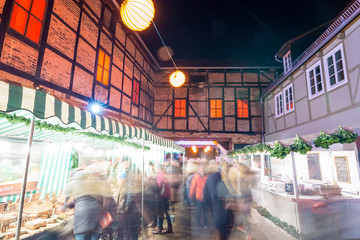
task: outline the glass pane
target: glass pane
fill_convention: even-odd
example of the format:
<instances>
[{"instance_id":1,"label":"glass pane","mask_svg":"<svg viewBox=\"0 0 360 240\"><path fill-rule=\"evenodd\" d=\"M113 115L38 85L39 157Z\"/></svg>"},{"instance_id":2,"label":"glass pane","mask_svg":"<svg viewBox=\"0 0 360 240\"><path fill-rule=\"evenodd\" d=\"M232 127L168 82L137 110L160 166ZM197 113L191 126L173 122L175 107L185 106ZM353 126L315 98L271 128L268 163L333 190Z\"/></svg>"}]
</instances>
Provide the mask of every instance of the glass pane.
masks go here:
<instances>
[{"instance_id":1,"label":"glass pane","mask_svg":"<svg viewBox=\"0 0 360 240\"><path fill-rule=\"evenodd\" d=\"M185 109L186 107L186 100L181 100L181 108Z\"/></svg>"},{"instance_id":2,"label":"glass pane","mask_svg":"<svg viewBox=\"0 0 360 240\"><path fill-rule=\"evenodd\" d=\"M216 110L214 109L210 109L210 116L211 118L215 118L216 116Z\"/></svg>"},{"instance_id":3,"label":"glass pane","mask_svg":"<svg viewBox=\"0 0 360 240\"><path fill-rule=\"evenodd\" d=\"M33 41L37 43L39 42L40 35L41 31L41 22L32 16L30 16L26 33L26 37L27 37Z\"/></svg>"},{"instance_id":4,"label":"glass pane","mask_svg":"<svg viewBox=\"0 0 360 240\"><path fill-rule=\"evenodd\" d=\"M327 60L329 68L333 63L333 60L331 55Z\"/></svg>"},{"instance_id":5,"label":"glass pane","mask_svg":"<svg viewBox=\"0 0 360 240\"><path fill-rule=\"evenodd\" d=\"M312 88L315 84L314 79L312 77L310 80L310 87Z\"/></svg>"},{"instance_id":6,"label":"glass pane","mask_svg":"<svg viewBox=\"0 0 360 240\"><path fill-rule=\"evenodd\" d=\"M216 100L217 104L216 102L216 108L222 108L222 100Z\"/></svg>"},{"instance_id":7,"label":"glass pane","mask_svg":"<svg viewBox=\"0 0 360 240\"><path fill-rule=\"evenodd\" d=\"M320 67L318 65L315 69L315 73L318 74L320 73Z\"/></svg>"},{"instance_id":8,"label":"glass pane","mask_svg":"<svg viewBox=\"0 0 360 240\"><path fill-rule=\"evenodd\" d=\"M109 72L106 70L104 70L103 78L103 82L102 80L103 84L108 85L109 77Z\"/></svg>"},{"instance_id":9,"label":"glass pane","mask_svg":"<svg viewBox=\"0 0 360 240\"><path fill-rule=\"evenodd\" d=\"M343 69L342 61L340 61L336 63L336 70L339 71Z\"/></svg>"},{"instance_id":10,"label":"glass pane","mask_svg":"<svg viewBox=\"0 0 360 240\"><path fill-rule=\"evenodd\" d=\"M311 89L311 95L314 95L316 93L315 86L312 86Z\"/></svg>"},{"instance_id":11,"label":"glass pane","mask_svg":"<svg viewBox=\"0 0 360 240\"><path fill-rule=\"evenodd\" d=\"M321 77L319 74L317 77L317 86L318 90L317 88L318 91L322 91L322 86Z\"/></svg>"},{"instance_id":12,"label":"glass pane","mask_svg":"<svg viewBox=\"0 0 360 240\"><path fill-rule=\"evenodd\" d=\"M101 50L99 50L98 64L101 66L104 66L104 52Z\"/></svg>"},{"instance_id":13,"label":"glass pane","mask_svg":"<svg viewBox=\"0 0 360 240\"><path fill-rule=\"evenodd\" d=\"M309 73L309 77L310 79L314 77L314 71L312 69Z\"/></svg>"},{"instance_id":14,"label":"glass pane","mask_svg":"<svg viewBox=\"0 0 360 240\"><path fill-rule=\"evenodd\" d=\"M105 63L104 68L109 71L110 67L110 57L109 56L105 54Z\"/></svg>"},{"instance_id":15,"label":"glass pane","mask_svg":"<svg viewBox=\"0 0 360 240\"><path fill-rule=\"evenodd\" d=\"M180 117L180 109L175 109L175 113L174 111L175 117Z\"/></svg>"},{"instance_id":16,"label":"glass pane","mask_svg":"<svg viewBox=\"0 0 360 240\"><path fill-rule=\"evenodd\" d=\"M98 66L97 73L97 79L96 77L97 81L102 82L103 68L100 66Z\"/></svg>"},{"instance_id":17,"label":"glass pane","mask_svg":"<svg viewBox=\"0 0 360 240\"><path fill-rule=\"evenodd\" d=\"M216 117L221 118L222 116L222 110L221 109L217 109Z\"/></svg>"},{"instance_id":18,"label":"glass pane","mask_svg":"<svg viewBox=\"0 0 360 240\"><path fill-rule=\"evenodd\" d=\"M330 77L330 84L331 86L335 84L336 82L335 76L334 75Z\"/></svg>"},{"instance_id":19,"label":"glass pane","mask_svg":"<svg viewBox=\"0 0 360 240\"><path fill-rule=\"evenodd\" d=\"M334 74L334 66L330 66L332 67L329 67L329 76L335 75Z\"/></svg>"},{"instance_id":20,"label":"glass pane","mask_svg":"<svg viewBox=\"0 0 360 240\"><path fill-rule=\"evenodd\" d=\"M186 110L185 109L181 109L181 117L186 117Z\"/></svg>"},{"instance_id":21,"label":"glass pane","mask_svg":"<svg viewBox=\"0 0 360 240\"><path fill-rule=\"evenodd\" d=\"M31 9L31 13L37 18L41 21L43 20L44 13L46 4L47 3L43 0L33 0L32 8Z\"/></svg>"},{"instance_id":22,"label":"glass pane","mask_svg":"<svg viewBox=\"0 0 360 240\"><path fill-rule=\"evenodd\" d=\"M237 112L238 117L241 118L242 117L242 113L241 109L238 109Z\"/></svg>"},{"instance_id":23,"label":"glass pane","mask_svg":"<svg viewBox=\"0 0 360 240\"><path fill-rule=\"evenodd\" d=\"M24 8L29 11L30 9L31 0L16 0L16 2Z\"/></svg>"},{"instance_id":24,"label":"glass pane","mask_svg":"<svg viewBox=\"0 0 360 240\"><path fill-rule=\"evenodd\" d=\"M216 100L210 100L210 108L216 108Z\"/></svg>"},{"instance_id":25,"label":"glass pane","mask_svg":"<svg viewBox=\"0 0 360 240\"><path fill-rule=\"evenodd\" d=\"M341 52L339 49L335 54L335 61L337 61L341 59Z\"/></svg>"},{"instance_id":26,"label":"glass pane","mask_svg":"<svg viewBox=\"0 0 360 240\"><path fill-rule=\"evenodd\" d=\"M342 69L339 73L338 71L338 80L339 82L344 80L344 72Z\"/></svg>"},{"instance_id":27,"label":"glass pane","mask_svg":"<svg viewBox=\"0 0 360 240\"><path fill-rule=\"evenodd\" d=\"M248 109L244 109L243 112L243 116L246 118L250 117L249 116Z\"/></svg>"},{"instance_id":28,"label":"glass pane","mask_svg":"<svg viewBox=\"0 0 360 240\"><path fill-rule=\"evenodd\" d=\"M180 106L180 101L181 100L177 99L175 101L175 108L180 108L181 104Z\"/></svg>"},{"instance_id":29,"label":"glass pane","mask_svg":"<svg viewBox=\"0 0 360 240\"><path fill-rule=\"evenodd\" d=\"M16 4L15 4L11 20L10 27L22 34L24 34L28 15L28 13L23 9Z\"/></svg>"}]
</instances>

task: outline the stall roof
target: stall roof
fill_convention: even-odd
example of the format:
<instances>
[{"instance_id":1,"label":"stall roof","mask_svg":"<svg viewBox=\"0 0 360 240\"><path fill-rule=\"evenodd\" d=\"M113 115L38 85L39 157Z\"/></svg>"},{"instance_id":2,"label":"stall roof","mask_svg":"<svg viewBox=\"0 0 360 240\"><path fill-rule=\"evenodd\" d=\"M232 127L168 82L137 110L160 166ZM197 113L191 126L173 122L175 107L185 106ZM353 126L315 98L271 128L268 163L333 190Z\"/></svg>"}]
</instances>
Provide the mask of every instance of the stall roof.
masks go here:
<instances>
[{"instance_id":1,"label":"stall roof","mask_svg":"<svg viewBox=\"0 0 360 240\"><path fill-rule=\"evenodd\" d=\"M119 137L128 137L129 141L142 139L150 143L168 148L173 148L179 151L185 151L182 147L169 140L159 137L145 129L134 126L131 126L103 116L93 114L85 110L69 104L41 91L14 85L4 82L0 82L0 111L20 115L30 119L33 115L40 120L55 125L59 125L66 128L73 127L80 131L91 132L98 134L104 134ZM2 134L22 137L27 136L26 126L22 123L12 124L5 119L0 119L0 134ZM72 134L66 134L47 130L43 130L37 132L34 138L39 139L55 141L68 140L70 139L75 140L85 139L84 137ZM102 141L99 141L100 146Z\"/></svg>"}]
</instances>

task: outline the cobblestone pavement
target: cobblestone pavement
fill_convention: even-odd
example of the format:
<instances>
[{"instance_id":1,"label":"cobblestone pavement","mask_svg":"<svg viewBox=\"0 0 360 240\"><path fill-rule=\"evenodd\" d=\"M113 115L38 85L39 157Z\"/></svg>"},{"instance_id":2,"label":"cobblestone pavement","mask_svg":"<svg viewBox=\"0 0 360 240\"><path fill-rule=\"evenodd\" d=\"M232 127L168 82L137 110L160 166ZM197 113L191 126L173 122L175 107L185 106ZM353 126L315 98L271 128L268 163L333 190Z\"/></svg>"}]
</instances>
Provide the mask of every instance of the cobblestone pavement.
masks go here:
<instances>
[{"instance_id":1,"label":"cobblestone pavement","mask_svg":"<svg viewBox=\"0 0 360 240\"><path fill-rule=\"evenodd\" d=\"M181 204L177 204L174 206L175 210L170 213L175 215L173 226L174 233L168 234L158 235L154 235L151 233L152 229L148 229L143 239L160 240L168 240L172 239L185 240L216 240L214 229L210 228L191 228L191 219L192 213L194 214L195 207L187 208L183 207ZM251 233L253 240L296 240L294 238L285 232L285 231L274 224L269 220L259 215L256 210L252 209L251 217L250 221L252 230ZM244 236L237 236L230 239L237 239L235 240L248 239ZM167 228L165 220L164 222L164 229ZM209 222L211 226L211 217L209 215Z\"/></svg>"}]
</instances>

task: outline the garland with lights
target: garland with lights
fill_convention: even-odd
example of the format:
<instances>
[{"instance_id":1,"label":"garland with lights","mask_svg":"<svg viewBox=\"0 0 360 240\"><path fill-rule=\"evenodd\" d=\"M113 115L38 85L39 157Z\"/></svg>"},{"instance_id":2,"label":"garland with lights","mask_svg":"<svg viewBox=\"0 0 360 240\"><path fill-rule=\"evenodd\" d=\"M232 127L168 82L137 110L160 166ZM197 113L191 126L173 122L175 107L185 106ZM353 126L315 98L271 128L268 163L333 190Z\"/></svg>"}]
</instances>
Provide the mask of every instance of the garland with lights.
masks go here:
<instances>
[{"instance_id":1,"label":"garland with lights","mask_svg":"<svg viewBox=\"0 0 360 240\"><path fill-rule=\"evenodd\" d=\"M94 139L104 140L118 143L122 145L132 147L137 149L141 149L142 145L130 142L127 142L125 137L117 137L109 135L103 134L98 134L90 132L79 132L77 128L71 127L66 128L61 126L57 124L52 124L38 120L36 120L34 125L35 129L40 130L38 131L47 130L54 131L66 134L66 133L70 133L78 135L80 135ZM5 118L8 122L12 124L23 123L27 126L30 126L31 120L25 117L21 116L13 115L2 112L0 112L0 118ZM150 147L146 146L145 145L144 150L150 150Z\"/></svg>"}]
</instances>

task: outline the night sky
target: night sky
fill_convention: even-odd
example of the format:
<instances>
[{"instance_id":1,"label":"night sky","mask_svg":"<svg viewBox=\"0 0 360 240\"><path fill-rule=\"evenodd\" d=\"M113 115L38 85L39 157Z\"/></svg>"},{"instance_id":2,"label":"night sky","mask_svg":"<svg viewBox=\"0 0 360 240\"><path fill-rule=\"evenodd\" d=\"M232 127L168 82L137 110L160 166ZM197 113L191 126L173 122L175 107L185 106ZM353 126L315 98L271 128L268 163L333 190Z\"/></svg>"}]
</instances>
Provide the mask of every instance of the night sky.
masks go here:
<instances>
[{"instance_id":1,"label":"night sky","mask_svg":"<svg viewBox=\"0 0 360 240\"><path fill-rule=\"evenodd\" d=\"M291 39L335 18L352 0L269 0L265 1L259 0L153 0L156 9L154 21L166 44L173 50L175 62L180 66L187 66L205 65L212 66L216 65L239 66L279 66L279 63L274 60L274 56L283 44ZM162 44L153 26L139 34L162 66L171 66L171 61L163 61L157 52ZM311 34L295 43L293 51L293 60L311 44L326 28L326 27Z\"/></svg>"}]
</instances>

